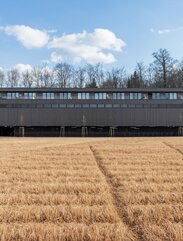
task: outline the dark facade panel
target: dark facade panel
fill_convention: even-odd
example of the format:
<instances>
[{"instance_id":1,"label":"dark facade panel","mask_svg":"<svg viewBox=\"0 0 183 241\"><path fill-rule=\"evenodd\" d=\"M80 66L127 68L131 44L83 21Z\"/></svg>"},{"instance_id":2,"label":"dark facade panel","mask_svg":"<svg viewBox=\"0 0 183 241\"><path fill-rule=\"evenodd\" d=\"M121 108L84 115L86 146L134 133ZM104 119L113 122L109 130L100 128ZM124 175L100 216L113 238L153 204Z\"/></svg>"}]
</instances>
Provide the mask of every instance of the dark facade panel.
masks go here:
<instances>
[{"instance_id":1,"label":"dark facade panel","mask_svg":"<svg viewBox=\"0 0 183 241\"><path fill-rule=\"evenodd\" d=\"M17 109L5 108L0 110L0 126L183 126L183 109Z\"/></svg>"}]
</instances>

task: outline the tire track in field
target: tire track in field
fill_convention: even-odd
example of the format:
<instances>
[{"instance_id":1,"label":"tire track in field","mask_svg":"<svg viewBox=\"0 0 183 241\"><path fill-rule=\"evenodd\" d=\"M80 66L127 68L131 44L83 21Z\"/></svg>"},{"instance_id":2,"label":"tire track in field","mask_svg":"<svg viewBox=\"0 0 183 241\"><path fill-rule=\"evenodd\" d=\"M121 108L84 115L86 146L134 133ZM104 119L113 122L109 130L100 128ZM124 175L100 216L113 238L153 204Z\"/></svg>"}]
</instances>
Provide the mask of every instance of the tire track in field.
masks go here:
<instances>
[{"instance_id":1,"label":"tire track in field","mask_svg":"<svg viewBox=\"0 0 183 241\"><path fill-rule=\"evenodd\" d=\"M97 151L91 144L89 147L93 155L97 165L101 173L102 173L109 188L109 191L111 195L113 204L116 211L122 223L123 223L127 226L129 230L134 236L134 241L141 241L143 240L141 236L137 231L136 233L135 227L130 226L128 220L128 219L125 214L124 206L121 203L120 196L119 198L118 191L118 187L117 183L114 183L113 178L113 177L109 172L105 166L104 164L103 166L102 159L103 159Z\"/></svg>"},{"instance_id":2,"label":"tire track in field","mask_svg":"<svg viewBox=\"0 0 183 241\"><path fill-rule=\"evenodd\" d=\"M178 148L177 148L171 144L164 141L163 144L174 150L182 155L183 155L183 151L182 151Z\"/></svg>"}]
</instances>

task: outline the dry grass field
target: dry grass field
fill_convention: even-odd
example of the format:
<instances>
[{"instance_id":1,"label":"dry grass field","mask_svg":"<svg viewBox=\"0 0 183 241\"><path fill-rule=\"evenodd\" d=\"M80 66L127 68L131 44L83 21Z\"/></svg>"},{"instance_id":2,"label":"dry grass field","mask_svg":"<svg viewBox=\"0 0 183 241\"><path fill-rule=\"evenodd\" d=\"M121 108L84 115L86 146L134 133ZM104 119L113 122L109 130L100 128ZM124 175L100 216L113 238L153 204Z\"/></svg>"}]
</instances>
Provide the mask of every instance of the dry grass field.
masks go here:
<instances>
[{"instance_id":1,"label":"dry grass field","mask_svg":"<svg viewBox=\"0 0 183 241\"><path fill-rule=\"evenodd\" d=\"M183 241L183 138L73 138L0 138L0 166L0 241L6 241L111 241Z\"/></svg>"}]
</instances>

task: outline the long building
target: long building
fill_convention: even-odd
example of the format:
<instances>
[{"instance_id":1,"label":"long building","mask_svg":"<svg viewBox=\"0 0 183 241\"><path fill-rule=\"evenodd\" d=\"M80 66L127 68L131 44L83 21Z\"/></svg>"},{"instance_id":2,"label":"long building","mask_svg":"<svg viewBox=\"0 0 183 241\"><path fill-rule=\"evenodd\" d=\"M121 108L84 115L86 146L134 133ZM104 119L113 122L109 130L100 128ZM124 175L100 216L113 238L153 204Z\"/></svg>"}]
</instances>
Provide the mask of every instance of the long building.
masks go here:
<instances>
[{"instance_id":1,"label":"long building","mask_svg":"<svg viewBox=\"0 0 183 241\"><path fill-rule=\"evenodd\" d=\"M183 135L183 89L105 89L97 88L93 89L81 88L66 88L62 89L58 88L0 88L0 136L11 136L168 136L172 136Z\"/></svg>"}]
</instances>

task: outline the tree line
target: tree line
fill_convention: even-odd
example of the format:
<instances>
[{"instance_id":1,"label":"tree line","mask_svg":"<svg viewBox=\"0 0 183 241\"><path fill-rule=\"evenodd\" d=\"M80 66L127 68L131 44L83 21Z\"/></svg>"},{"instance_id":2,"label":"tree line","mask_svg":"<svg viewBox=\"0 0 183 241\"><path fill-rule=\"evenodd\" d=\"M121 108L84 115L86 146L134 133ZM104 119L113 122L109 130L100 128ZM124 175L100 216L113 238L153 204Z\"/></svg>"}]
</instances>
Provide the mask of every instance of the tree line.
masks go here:
<instances>
[{"instance_id":1,"label":"tree line","mask_svg":"<svg viewBox=\"0 0 183 241\"><path fill-rule=\"evenodd\" d=\"M83 66L75 67L70 64L62 62L57 64L53 69L51 69L45 66L41 67L34 67L31 69L21 73L14 67L6 72L0 69L0 87L26 87L30 88L35 87L39 88L44 87L53 87L66 88L70 87L83 88L147 88L145 87L174 88L183 87L183 61L178 61L171 57L170 52L166 49L160 49L152 54L154 61L148 65L146 65L142 62L137 63L132 74L127 74L125 67L117 68L113 68L110 70L104 70L102 65L99 63L94 65L90 64Z\"/></svg>"}]
</instances>

